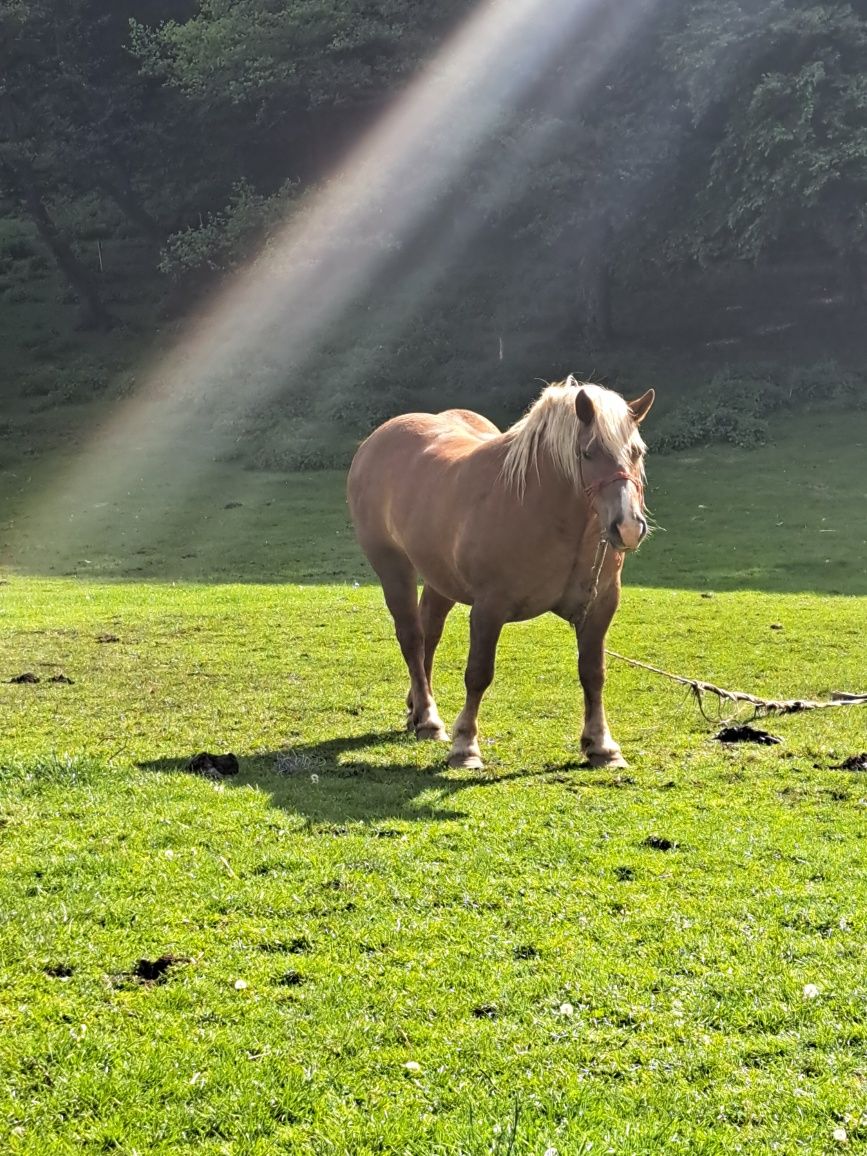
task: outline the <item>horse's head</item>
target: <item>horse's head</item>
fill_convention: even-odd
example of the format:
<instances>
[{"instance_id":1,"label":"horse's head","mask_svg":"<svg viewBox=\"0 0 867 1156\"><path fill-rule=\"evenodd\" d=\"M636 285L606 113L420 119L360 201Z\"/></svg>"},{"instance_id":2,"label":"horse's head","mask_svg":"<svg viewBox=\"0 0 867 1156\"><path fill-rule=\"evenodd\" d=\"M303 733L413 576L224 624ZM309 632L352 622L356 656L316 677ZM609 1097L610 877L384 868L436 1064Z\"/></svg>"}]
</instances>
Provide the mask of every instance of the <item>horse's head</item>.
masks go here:
<instances>
[{"instance_id":1,"label":"horse's head","mask_svg":"<svg viewBox=\"0 0 867 1156\"><path fill-rule=\"evenodd\" d=\"M599 521L605 539L609 545L620 551L637 549L649 529L644 514L643 489L643 466L644 446L638 428L652 406L655 396L654 390L650 389L640 397L628 403L617 400L627 411L619 416L620 420L612 423L609 415L599 412L588 390L580 389L575 398L575 408L580 424L578 447L580 480L585 493Z\"/></svg>"}]
</instances>

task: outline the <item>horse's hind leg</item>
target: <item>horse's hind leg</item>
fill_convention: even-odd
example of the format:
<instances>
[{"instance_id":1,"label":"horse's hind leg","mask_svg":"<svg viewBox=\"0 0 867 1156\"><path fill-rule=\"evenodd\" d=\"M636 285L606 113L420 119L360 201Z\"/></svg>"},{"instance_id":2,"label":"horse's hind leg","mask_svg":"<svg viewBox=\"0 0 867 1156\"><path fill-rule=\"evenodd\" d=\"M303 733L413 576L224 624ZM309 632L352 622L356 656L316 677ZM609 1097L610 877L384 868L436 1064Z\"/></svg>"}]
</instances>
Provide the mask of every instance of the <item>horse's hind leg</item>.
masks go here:
<instances>
[{"instance_id":1,"label":"horse's hind leg","mask_svg":"<svg viewBox=\"0 0 867 1156\"><path fill-rule=\"evenodd\" d=\"M447 735L431 693L425 663L425 641L418 604L416 575L409 560L396 550L391 549L386 553L370 559L380 578L387 606L393 618L397 637L410 677L411 716L407 719L409 729L414 730L418 738L447 740Z\"/></svg>"},{"instance_id":2,"label":"horse's hind leg","mask_svg":"<svg viewBox=\"0 0 867 1156\"><path fill-rule=\"evenodd\" d=\"M419 611L424 641L424 666L428 690L432 697L432 671L435 653L441 638L447 616L454 605L454 601L440 594L429 585L425 583L419 606ZM413 722L414 708L412 686L407 696L407 706L408 712L407 723L408 729L415 729Z\"/></svg>"}]
</instances>

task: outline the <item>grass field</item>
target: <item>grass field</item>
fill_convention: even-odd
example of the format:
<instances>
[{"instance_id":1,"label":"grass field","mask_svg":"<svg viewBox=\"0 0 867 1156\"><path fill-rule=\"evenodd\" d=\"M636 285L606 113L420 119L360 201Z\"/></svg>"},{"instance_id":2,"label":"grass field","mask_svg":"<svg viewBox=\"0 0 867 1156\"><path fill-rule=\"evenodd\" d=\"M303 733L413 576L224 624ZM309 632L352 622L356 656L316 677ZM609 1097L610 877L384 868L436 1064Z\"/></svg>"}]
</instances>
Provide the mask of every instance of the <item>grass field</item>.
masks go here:
<instances>
[{"instance_id":1,"label":"grass field","mask_svg":"<svg viewBox=\"0 0 867 1156\"><path fill-rule=\"evenodd\" d=\"M578 695L570 632L553 619L507 629L482 719L486 772L447 771L443 750L400 734L405 675L380 598L347 533L339 476L254 475L225 468L192 496L174 501L163 479L132 495L104 494L75 537L41 539L39 502L11 488L6 500L7 585L0 589L0 681L31 670L39 684L0 685L0 1151L21 1153L450 1154L826 1152L867 1150L866 778L837 764L867 747L867 710L856 708L771 721L782 746L724 748L677 688L612 662L607 696L612 728L631 764L628 772L592 771L580 765ZM866 414L791 418L766 451L706 450L651 462L651 505L664 528L628 566L630 583L609 640L615 649L727 685L787 696L865 687L867 621ZM448 723L460 707L467 620L454 613L438 659L438 703ZM179 773L182 762L201 749L236 752L242 774L222 784ZM157 983L132 976L138 960L179 957ZM169 513L157 520L140 517L160 502Z\"/></svg>"}]
</instances>

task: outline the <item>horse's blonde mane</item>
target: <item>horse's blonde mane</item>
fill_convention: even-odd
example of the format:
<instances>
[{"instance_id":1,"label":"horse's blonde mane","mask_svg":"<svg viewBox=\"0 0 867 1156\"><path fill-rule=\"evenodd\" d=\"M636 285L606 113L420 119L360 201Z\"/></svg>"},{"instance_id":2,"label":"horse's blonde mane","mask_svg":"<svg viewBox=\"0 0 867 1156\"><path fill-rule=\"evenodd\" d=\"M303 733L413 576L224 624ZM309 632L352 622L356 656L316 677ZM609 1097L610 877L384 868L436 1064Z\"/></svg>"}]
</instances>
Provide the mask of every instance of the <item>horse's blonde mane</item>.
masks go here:
<instances>
[{"instance_id":1,"label":"horse's blonde mane","mask_svg":"<svg viewBox=\"0 0 867 1156\"><path fill-rule=\"evenodd\" d=\"M524 493L529 472L534 466L538 471L538 457L541 451L548 455L557 471L577 488L581 485L578 443L582 428L576 413L575 400L579 390L584 390L595 407L594 432L603 449L621 466L631 467L630 451L636 446L643 449L644 445L626 402L619 394L595 384L578 382L571 375L564 381L548 385L525 415L505 433L508 444L502 472L506 483L520 494Z\"/></svg>"}]
</instances>

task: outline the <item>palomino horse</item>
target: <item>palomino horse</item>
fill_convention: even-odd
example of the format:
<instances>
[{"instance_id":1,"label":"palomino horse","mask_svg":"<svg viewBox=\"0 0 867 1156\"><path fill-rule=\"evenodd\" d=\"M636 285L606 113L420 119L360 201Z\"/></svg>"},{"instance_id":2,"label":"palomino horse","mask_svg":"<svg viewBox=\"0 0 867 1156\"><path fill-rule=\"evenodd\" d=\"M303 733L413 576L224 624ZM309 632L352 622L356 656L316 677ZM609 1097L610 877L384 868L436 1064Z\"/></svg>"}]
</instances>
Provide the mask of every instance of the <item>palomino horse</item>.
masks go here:
<instances>
[{"instance_id":1,"label":"palomino horse","mask_svg":"<svg viewBox=\"0 0 867 1156\"><path fill-rule=\"evenodd\" d=\"M603 706L604 638L619 602L621 569L625 552L637 548L648 530L643 514L643 444L638 428L654 401L654 390L629 403L611 390L570 379L547 387L525 416L503 434L485 418L465 410L400 416L384 423L358 448L348 477L348 501L359 542L380 580L410 677L407 726L420 738L449 740L432 696L432 665L447 615L456 601L470 605L470 647L465 676L466 702L454 726L449 766L481 768L477 718L482 696L493 680L497 641L504 625L552 611L576 627L585 710L581 747L593 766L626 766L619 747L610 734ZM424 583L420 603L416 592L419 575Z\"/></svg>"}]
</instances>

